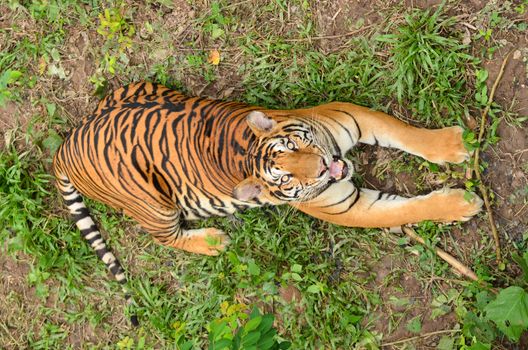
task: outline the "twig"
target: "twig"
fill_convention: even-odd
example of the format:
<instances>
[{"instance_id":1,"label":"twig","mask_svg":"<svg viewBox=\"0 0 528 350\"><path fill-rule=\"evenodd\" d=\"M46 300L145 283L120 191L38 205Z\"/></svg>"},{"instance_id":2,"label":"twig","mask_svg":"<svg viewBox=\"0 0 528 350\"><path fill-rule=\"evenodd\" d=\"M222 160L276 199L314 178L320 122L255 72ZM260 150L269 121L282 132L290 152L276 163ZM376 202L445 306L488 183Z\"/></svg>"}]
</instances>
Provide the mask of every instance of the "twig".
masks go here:
<instances>
[{"instance_id":1,"label":"twig","mask_svg":"<svg viewBox=\"0 0 528 350\"><path fill-rule=\"evenodd\" d=\"M428 333L426 333L416 336L387 343L383 343L382 342L381 347L391 346L404 343L436 335L450 333L457 333L461 331L460 329L450 329L448 330L441 330Z\"/></svg>"},{"instance_id":2,"label":"twig","mask_svg":"<svg viewBox=\"0 0 528 350\"><path fill-rule=\"evenodd\" d=\"M494 239L496 256L496 262L501 263L501 253L499 236L491 208L487 189L482 180L479 163L480 145L484 136L486 119L490 108L498 85L503 75L507 63L512 51L510 51L503 60L500 70L491 90L487 104L481 115L480 132L479 130L478 141L479 146L475 151L473 169L476 177L479 183L479 189L483 198L485 206L487 211L489 223L492 233Z\"/></svg>"},{"instance_id":3,"label":"twig","mask_svg":"<svg viewBox=\"0 0 528 350\"><path fill-rule=\"evenodd\" d=\"M321 36L302 38L284 39L285 42L296 42L305 41L318 40L333 39L350 36L371 28L374 25L368 25L360 28L356 30L341 34L335 35Z\"/></svg>"},{"instance_id":4,"label":"twig","mask_svg":"<svg viewBox=\"0 0 528 350\"><path fill-rule=\"evenodd\" d=\"M526 207L527 207L528 203L525 203L521 208L521 209L516 212L513 216L516 217L522 212L523 212Z\"/></svg>"},{"instance_id":5,"label":"twig","mask_svg":"<svg viewBox=\"0 0 528 350\"><path fill-rule=\"evenodd\" d=\"M451 255L439 248L434 248L437 255L445 261L455 269L463 275L469 278L474 281L478 281L478 278L474 272ZM421 237L417 235L415 231L411 228L407 226L402 226L401 229L408 237L414 241L418 242L423 245L425 242Z\"/></svg>"}]
</instances>

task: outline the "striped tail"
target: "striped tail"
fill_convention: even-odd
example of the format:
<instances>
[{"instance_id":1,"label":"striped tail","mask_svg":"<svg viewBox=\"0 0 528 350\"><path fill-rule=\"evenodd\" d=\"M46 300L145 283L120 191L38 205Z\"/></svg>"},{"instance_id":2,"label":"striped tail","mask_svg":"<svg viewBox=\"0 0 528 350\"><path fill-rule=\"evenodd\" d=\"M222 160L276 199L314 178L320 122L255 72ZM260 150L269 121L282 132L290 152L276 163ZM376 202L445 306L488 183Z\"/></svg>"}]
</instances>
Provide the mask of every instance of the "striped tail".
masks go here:
<instances>
[{"instance_id":1,"label":"striped tail","mask_svg":"<svg viewBox=\"0 0 528 350\"><path fill-rule=\"evenodd\" d=\"M67 176L60 174L57 178L57 185L66 205L68 208L72 217L80 231L82 236L90 245L95 251L98 257L102 260L118 282L122 285L127 305L133 304L133 299L125 286L127 282L123 268L111 250L107 246L96 224L91 217L88 209L84 204L82 196L74 187L69 180ZM139 326L137 315L133 314L130 319L133 326Z\"/></svg>"}]
</instances>

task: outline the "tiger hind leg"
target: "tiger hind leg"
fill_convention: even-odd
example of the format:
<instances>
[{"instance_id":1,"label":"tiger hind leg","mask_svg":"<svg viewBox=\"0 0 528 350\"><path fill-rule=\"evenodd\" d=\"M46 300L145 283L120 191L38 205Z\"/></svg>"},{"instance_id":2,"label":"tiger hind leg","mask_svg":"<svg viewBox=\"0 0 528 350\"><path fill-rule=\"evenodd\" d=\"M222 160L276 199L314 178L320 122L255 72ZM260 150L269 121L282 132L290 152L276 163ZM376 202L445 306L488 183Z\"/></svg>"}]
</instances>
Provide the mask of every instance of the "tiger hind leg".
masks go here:
<instances>
[{"instance_id":1,"label":"tiger hind leg","mask_svg":"<svg viewBox=\"0 0 528 350\"><path fill-rule=\"evenodd\" d=\"M122 286L124 292L127 305L133 304L133 299L130 293L125 286L127 281L124 271L120 263L114 254L107 246L96 224L91 217L88 209L85 205L81 194L76 190L67 177L60 174L57 178L57 186L71 215L73 220L80 231L82 236L90 245L95 250L96 254L105 264L115 278ZM131 315L131 323L135 326L139 325L137 315Z\"/></svg>"},{"instance_id":2,"label":"tiger hind leg","mask_svg":"<svg viewBox=\"0 0 528 350\"><path fill-rule=\"evenodd\" d=\"M208 255L218 255L220 251L223 251L230 241L229 237L221 230L214 228L209 228L186 230L181 227L181 210L170 203L170 199L161 196L154 200L150 197L138 198L124 194L120 196L121 202L121 207L126 215L131 217L147 232L152 235L159 244L193 253ZM160 194L153 189L151 195Z\"/></svg>"},{"instance_id":3,"label":"tiger hind leg","mask_svg":"<svg viewBox=\"0 0 528 350\"><path fill-rule=\"evenodd\" d=\"M230 241L229 236L219 229L213 228L208 228L185 230L178 226L178 228L172 230L170 234L156 233L153 234L154 237L160 244L193 253L213 256L217 255L226 248Z\"/></svg>"}]
</instances>

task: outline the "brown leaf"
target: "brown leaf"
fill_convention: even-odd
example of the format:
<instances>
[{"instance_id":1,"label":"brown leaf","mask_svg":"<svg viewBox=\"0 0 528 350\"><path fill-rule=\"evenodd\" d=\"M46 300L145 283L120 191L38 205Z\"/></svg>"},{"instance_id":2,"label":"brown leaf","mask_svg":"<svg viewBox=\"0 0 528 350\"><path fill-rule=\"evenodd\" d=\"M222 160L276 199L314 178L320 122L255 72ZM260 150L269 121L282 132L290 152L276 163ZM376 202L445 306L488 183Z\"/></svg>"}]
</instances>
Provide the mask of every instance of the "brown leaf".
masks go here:
<instances>
[{"instance_id":1,"label":"brown leaf","mask_svg":"<svg viewBox=\"0 0 528 350\"><path fill-rule=\"evenodd\" d=\"M220 61L220 53L218 50L214 49L215 50L211 50L209 54L208 61L210 63L213 65L218 65Z\"/></svg>"}]
</instances>

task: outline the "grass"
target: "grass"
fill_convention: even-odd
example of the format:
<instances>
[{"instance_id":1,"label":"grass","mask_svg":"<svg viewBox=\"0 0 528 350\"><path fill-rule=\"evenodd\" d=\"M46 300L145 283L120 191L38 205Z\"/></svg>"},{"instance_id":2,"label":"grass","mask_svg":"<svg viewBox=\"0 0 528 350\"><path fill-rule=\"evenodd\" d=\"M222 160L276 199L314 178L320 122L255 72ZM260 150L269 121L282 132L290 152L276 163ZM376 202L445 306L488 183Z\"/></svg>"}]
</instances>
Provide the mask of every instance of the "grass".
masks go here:
<instances>
[{"instance_id":1,"label":"grass","mask_svg":"<svg viewBox=\"0 0 528 350\"><path fill-rule=\"evenodd\" d=\"M224 336L233 335L248 326L248 315L255 306L260 312L274 315L278 341L290 340L293 348L375 349L391 340L390 334L422 335L433 323L454 330L437 338L445 349L466 349L509 344L485 309L494 298L482 286L463 281L429 250L434 246L451 247L452 252L474 268L480 279L499 287L522 285L518 266L510 259L503 268L493 265L493 248L482 222L445 228L426 222L416 228L428 246L407 246L407 240L381 231L344 228L321 222L285 207L250 210L229 219L211 219L194 225L214 226L229 232L233 240L227 252L216 258L196 256L158 246L129 219L96 202L88 203L110 244L129 273L141 327L133 330L128 323L122 293L67 217L49 174L51 156L69 127L92 110L98 98L110 88L133 80L152 80L193 93L210 94L274 108L297 108L341 99L393 113L416 124L432 126L454 125L482 106L485 83L479 62L493 50L461 44L460 19L452 16L455 4L428 11L400 7L382 10L374 29L349 37L336 38L328 48L314 38L325 33L315 5L304 1L244 1L236 6L222 0L206 5L163 1L131 6L119 1L103 3L62 0L49 2L9 2L8 20L14 29L0 29L3 45L0 54L0 107L18 106L19 122L7 124L9 137L0 149L0 238L9 263L16 266L22 279L14 289L0 283L8 314L0 317L0 348L105 348L132 349L205 347ZM399 176L409 174L418 192L447 185L463 185L464 166L438 167L411 156L390 152L371 167L361 148L353 154L363 170L356 178L368 188L372 182L406 184ZM507 27L508 18L522 10L487 7L476 14L493 32ZM218 66L207 61L211 48L218 48L222 57ZM507 249L509 253L521 252L526 246L526 238ZM500 121L501 107L495 105L493 121ZM486 143L497 142L495 132L488 135ZM296 295L297 300L290 303L287 293ZM484 34L477 43L488 43Z\"/></svg>"}]
</instances>

